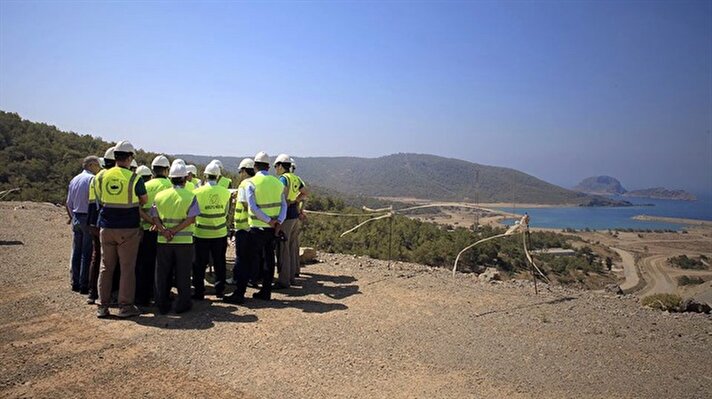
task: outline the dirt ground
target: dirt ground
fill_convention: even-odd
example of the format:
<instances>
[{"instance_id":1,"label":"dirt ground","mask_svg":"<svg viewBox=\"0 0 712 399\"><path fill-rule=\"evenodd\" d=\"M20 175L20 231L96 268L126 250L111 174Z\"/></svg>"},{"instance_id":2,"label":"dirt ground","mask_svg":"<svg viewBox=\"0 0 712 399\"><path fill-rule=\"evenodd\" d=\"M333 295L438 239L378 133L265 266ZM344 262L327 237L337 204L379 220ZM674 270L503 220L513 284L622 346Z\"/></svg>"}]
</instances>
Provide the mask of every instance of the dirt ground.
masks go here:
<instances>
[{"instance_id":1,"label":"dirt ground","mask_svg":"<svg viewBox=\"0 0 712 399\"><path fill-rule=\"evenodd\" d=\"M320 263L305 267L298 286L276 294L273 302L249 301L241 307L210 300L198 303L189 314L159 316L152 307L139 317L128 320L96 319L93 307L69 289L68 267L71 239L63 210L50 204L4 203L0 203L0 397L19 398L143 397L318 398L384 397L409 398L455 397L492 398L697 398L712 397L712 317L699 314L669 314L642 308L633 296L620 297L552 287L535 296L530 282L518 280L505 283L481 284L469 274L451 278L449 271L412 264L396 264L388 268L385 262L343 255L319 253Z\"/></svg>"}]
</instances>

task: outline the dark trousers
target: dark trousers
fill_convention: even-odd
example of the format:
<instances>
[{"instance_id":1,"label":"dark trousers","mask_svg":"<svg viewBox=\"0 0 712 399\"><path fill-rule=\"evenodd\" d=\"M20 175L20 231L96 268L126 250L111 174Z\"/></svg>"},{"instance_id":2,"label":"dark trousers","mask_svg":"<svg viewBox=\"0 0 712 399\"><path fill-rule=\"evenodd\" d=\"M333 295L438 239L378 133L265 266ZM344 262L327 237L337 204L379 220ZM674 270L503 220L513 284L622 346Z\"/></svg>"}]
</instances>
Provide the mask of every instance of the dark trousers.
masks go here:
<instances>
[{"instance_id":1,"label":"dark trousers","mask_svg":"<svg viewBox=\"0 0 712 399\"><path fill-rule=\"evenodd\" d=\"M260 269L262 282L260 292L267 295L271 294L272 286L276 264L275 258L276 238L274 235L274 229L270 228L258 229L260 228L252 228L249 233L250 237L250 247L248 251L248 257L253 269Z\"/></svg>"},{"instance_id":2,"label":"dark trousers","mask_svg":"<svg viewBox=\"0 0 712 399\"><path fill-rule=\"evenodd\" d=\"M175 283L178 290L178 297L176 305L176 312L179 313L189 310L192 306L190 287L190 283L193 254L193 244L169 244L157 243L157 249L155 275L155 292L156 296L155 301L161 313L166 313L170 310L171 304L169 296L173 281L173 277L175 273Z\"/></svg>"},{"instance_id":3,"label":"dark trousers","mask_svg":"<svg viewBox=\"0 0 712 399\"><path fill-rule=\"evenodd\" d=\"M154 282L157 246L157 232L144 230L142 239L138 250L136 266L136 289L135 304L148 304L154 296Z\"/></svg>"},{"instance_id":4,"label":"dark trousers","mask_svg":"<svg viewBox=\"0 0 712 399\"><path fill-rule=\"evenodd\" d=\"M250 259L250 254L252 246L249 230L238 230L235 234L235 264L233 270L233 278L235 281L236 287L235 291L237 296L244 297L248 281L256 274L252 269L253 265Z\"/></svg>"},{"instance_id":5,"label":"dark trousers","mask_svg":"<svg viewBox=\"0 0 712 399\"><path fill-rule=\"evenodd\" d=\"M226 276L226 261L227 237L213 238L204 238L194 237L195 255L195 261L193 265L193 286L195 289L195 294L199 296L204 295L205 289L204 283L205 271L212 257L215 274L215 291L216 295L220 295L224 293Z\"/></svg>"},{"instance_id":6,"label":"dark trousers","mask_svg":"<svg viewBox=\"0 0 712 399\"><path fill-rule=\"evenodd\" d=\"M75 213L72 219L73 241L73 247L71 259L71 282L72 288L87 292L89 288L89 273L92 257L92 237L88 223L88 217L86 213Z\"/></svg>"},{"instance_id":7,"label":"dark trousers","mask_svg":"<svg viewBox=\"0 0 712 399\"><path fill-rule=\"evenodd\" d=\"M101 262L101 243L99 235L98 236L98 230L96 230L97 235L92 234L92 243L93 251L92 260L89 271L89 298L94 300L98 299L98 281L99 273ZM114 285L118 288L118 282ZM115 269L119 271L119 268Z\"/></svg>"}]
</instances>

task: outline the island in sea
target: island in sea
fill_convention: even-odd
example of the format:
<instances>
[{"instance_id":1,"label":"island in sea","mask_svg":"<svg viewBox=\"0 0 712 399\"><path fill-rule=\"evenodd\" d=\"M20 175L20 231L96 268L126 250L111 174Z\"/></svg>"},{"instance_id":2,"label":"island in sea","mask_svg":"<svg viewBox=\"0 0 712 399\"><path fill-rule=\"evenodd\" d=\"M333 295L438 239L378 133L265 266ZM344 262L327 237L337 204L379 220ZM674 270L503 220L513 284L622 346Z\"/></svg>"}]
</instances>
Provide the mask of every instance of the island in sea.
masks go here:
<instances>
[{"instance_id":1,"label":"island in sea","mask_svg":"<svg viewBox=\"0 0 712 399\"><path fill-rule=\"evenodd\" d=\"M630 191L626 190L618 179L610 176L595 176L584 179L572 189L583 193L601 195L621 195L627 197L672 200L676 200L693 201L697 199L696 196L683 190L669 189L662 187L657 187Z\"/></svg>"}]
</instances>

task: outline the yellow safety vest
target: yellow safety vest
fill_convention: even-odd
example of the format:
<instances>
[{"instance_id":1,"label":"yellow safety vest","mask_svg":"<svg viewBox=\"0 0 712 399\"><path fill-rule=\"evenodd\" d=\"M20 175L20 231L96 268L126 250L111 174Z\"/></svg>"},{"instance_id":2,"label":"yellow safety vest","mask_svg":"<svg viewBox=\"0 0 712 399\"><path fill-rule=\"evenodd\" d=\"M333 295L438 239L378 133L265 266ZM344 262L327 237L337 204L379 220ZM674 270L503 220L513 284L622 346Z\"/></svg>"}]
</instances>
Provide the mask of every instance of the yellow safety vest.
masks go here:
<instances>
[{"instance_id":1,"label":"yellow safety vest","mask_svg":"<svg viewBox=\"0 0 712 399\"><path fill-rule=\"evenodd\" d=\"M295 174L291 173L284 173L283 175L287 180L288 186L287 184L288 191L287 200L290 202L294 202L300 193L300 186L303 186L304 184L300 177Z\"/></svg>"},{"instance_id":2,"label":"yellow safety vest","mask_svg":"<svg viewBox=\"0 0 712 399\"><path fill-rule=\"evenodd\" d=\"M155 201L157 212L165 228L169 229L177 226L187 218L189 209L196 195L183 188L172 188L161 191L156 194ZM177 233L171 241L169 241L159 233L157 242L165 244L193 244L194 223Z\"/></svg>"},{"instance_id":3,"label":"yellow safety vest","mask_svg":"<svg viewBox=\"0 0 712 399\"><path fill-rule=\"evenodd\" d=\"M250 226L248 222L248 212L247 208L243 203L239 201L239 191L245 189L249 182L251 178L247 178L242 180L238 187L238 200L235 205L234 224L236 230L249 230Z\"/></svg>"},{"instance_id":4,"label":"yellow safety vest","mask_svg":"<svg viewBox=\"0 0 712 399\"><path fill-rule=\"evenodd\" d=\"M226 215L230 199L230 191L223 186L206 184L194 191L197 198L200 210L200 214L196 218L194 236L200 238L219 238L227 236Z\"/></svg>"},{"instance_id":5,"label":"yellow safety vest","mask_svg":"<svg viewBox=\"0 0 712 399\"><path fill-rule=\"evenodd\" d=\"M193 192L196 189L195 184L190 181L188 181L186 180L184 188L189 191Z\"/></svg>"},{"instance_id":6,"label":"yellow safety vest","mask_svg":"<svg viewBox=\"0 0 712 399\"><path fill-rule=\"evenodd\" d=\"M222 186L227 189L229 189L231 185L232 180L231 179L224 176L219 176L217 181L218 185Z\"/></svg>"},{"instance_id":7,"label":"yellow safety vest","mask_svg":"<svg viewBox=\"0 0 712 399\"><path fill-rule=\"evenodd\" d=\"M271 218L276 218L280 215L282 194L284 193L284 186L281 181L274 176L258 173L250 179L250 184L254 185L254 191L255 201L257 205L265 214ZM248 223L251 228L255 227L262 228L271 226L257 218L250 208L248 211Z\"/></svg>"},{"instance_id":8,"label":"yellow safety vest","mask_svg":"<svg viewBox=\"0 0 712 399\"><path fill-rule=\"evenodd\" d=\"M139 178L135 173L127 169L116 166L101 173L97 176L98 184L98 189L96 195L101 205L106 208L122 208L126 209L139 207L139 198L135 195L135 191Z\"/></svg>"},{"instance_id":9,"label":"yellow safety vest","mask_svg":"<svg viewBox=\"0 0 712 399\"><path fill-rule=\"evenodd\" d=\"M152 207L157 193L164 190L172 188L172 182L167 178L161 176L152 179L145 183L145 188L146 186L148 200L147 201L143 208L146 213L150 212L151 207ZM150 230L151 224L146 222L142 220L142 226L143 230Z\"/></svg>"}]
</instances>

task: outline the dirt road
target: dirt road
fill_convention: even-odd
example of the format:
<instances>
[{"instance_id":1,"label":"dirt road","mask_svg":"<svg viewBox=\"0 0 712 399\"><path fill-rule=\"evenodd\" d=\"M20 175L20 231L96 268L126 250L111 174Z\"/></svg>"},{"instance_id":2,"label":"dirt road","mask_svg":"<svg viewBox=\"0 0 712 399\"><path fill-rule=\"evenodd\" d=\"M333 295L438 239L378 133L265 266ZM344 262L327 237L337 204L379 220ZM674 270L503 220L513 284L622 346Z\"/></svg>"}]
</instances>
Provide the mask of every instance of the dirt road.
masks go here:
<instances>
[{"instance_id":1,"label":"dirt road","mask_svg":"<svg viewBox=\"0 0 712 399\"><path fill-rule=\"evenodd\" d=\"M604 398L712 397L712 318L697 314L672 315L641 308L635 299L553 288L536 297L527 281L484 285L466 274L451 278L448 271L409 264L397 264L389 270L383 262L343 255L318 254L324 262L306 267L299 286L278 294L272 302L253 301L239 307L206 300L184 315L157 316L152 310L133 320L96 320L93 307L69 290L67 271L70 237L62 210L51 205L0 203L0 391L0 397L65 398L97 396L132 397L194 397L329 398L363 397Z\"/></svg>"}]
</instances>

